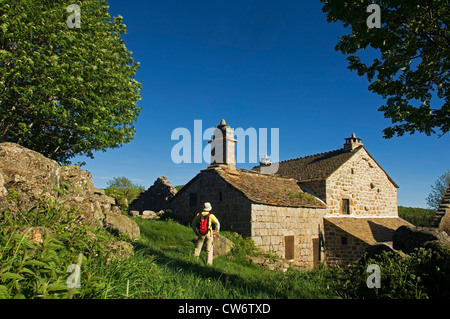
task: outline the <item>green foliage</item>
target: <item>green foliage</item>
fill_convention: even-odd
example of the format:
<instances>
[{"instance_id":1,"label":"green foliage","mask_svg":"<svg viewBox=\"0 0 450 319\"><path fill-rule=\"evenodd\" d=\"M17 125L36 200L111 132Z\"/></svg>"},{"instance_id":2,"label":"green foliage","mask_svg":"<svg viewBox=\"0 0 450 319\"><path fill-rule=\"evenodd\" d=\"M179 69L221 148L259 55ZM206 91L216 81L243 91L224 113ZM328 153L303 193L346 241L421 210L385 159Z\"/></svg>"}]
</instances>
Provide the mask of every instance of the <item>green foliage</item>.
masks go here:
<instances>
[{"instance_id":1,"label":"green foliage","mask_svg":"<svg viewBox=\"0 0 450 319\"><path fill-rule=\"evenodd\" d=\"M370 83L369 90L387 99L386 104L378 109L396 125L383 130L385 139L395 135L401 136L407 133L423 132L428 135L435 134L438 129L444 134L450 130L450 72L449 74L450 38L449 28L450 22L450 8L447 0L418 1L402 0L383 0L373 1L381 7L381 28L368 28L366 21L370 14L366 10L371 1L335 0L321 0L324 5L322 11L326 13L328 22L342 21L345 27L351 27L350 34L342 35L335 49L348 56L349 68L360 76L366 75ZM363 62L368 48L378 54L370 63Z\"/></svg>"},{"instance_id":2,"label":"green foliage","mask_svg":"<svg viewBox=\"0 0 450 319\"><path fill-rule=\"evenodd\" d=\"M419 208L407 207L399 206L398 211L399 217L403 218L414 225L418 227L431 227L431 224L435 216L436 212L435 210Z\"/></svg>"},{"instance_id":3,"label":"green foliage","mask_svg":"<svg viewBox=\"0 0 450 319\"><path fill-rule=\"evenodd\" d=\"M0 91L2 95L0 102L0 142L14 142L39 152L61 163L70 163L70 159L77 155L84 155L93 158L93 152L118 147L131 141L135 132L133 124L141 110L135 105L140 98L141 83L133 79L140 63L134 62L130 51L125 47L122 35L128 33L121 16L111 18L106 0L91 0L73 2L81 7L81 28L68 28L66 21L70 14L65 11L70 2L38 0L13 0L0 2Z\"/></svg>"},{"instance_id":4,"label":"green foliage","mask_svg":"<svg viewBox=\"0 0 450 319\"><path fill-rule=\"evenodd\" d=\"M335 279L332 282L333 288L339 290L339 293L346 298L390 298L402 299L433 298L448 298L450 295L450 278L449 274L450 266L450 252L447 250L442 250L438 252L420 248L408 256L404 257L397 253L391 252L384 252L375 259L369 259L362 263L347 269L341 269L334 272ZM380 288L368 289L366 281L369 275L366 271L369 264L375 264L380 266L381 284Z\"/></svg>"},{"instance_id":5,"label":"green foliage","mask_svg":"<svg viewBox=\"0 0 450 319\"><path fill-rule=\"evenodd\" d=\"M92 270L103 264L109 255L104 243L113 240L113 236L102 229L91 228L80 221L80 212L74 209L67 209L55 199L45 200L43 195L41 200L36 203L29 211L16 213L6 210L0 216L0 298L82 298L100 296L107 283L107 278L96 275ZM82 254L81 271L82 288L69 289L66 282L70 274L66 272L70 264L76 264L80 253ZM112 265L108 265L109 269L114 269Z\"/></svg>"},{"instance_id":6,"label":"green foliage","mask_svg":"<svg viewBox=\"0 0 450 319\"><path fill-rule=\"evenodd\" d=\"M105 191L105 194L112 197L116 199L118 203L122 210L126 210L131 202L139 196L139 194L145 190L145 186L135 184L131 182L132 181L125 177L115 177L107 182L108 187Z\"/></svg>"},{"instance_id":7,"label":"green foliage","mask_svg":"<svg viewBox=\"0 0 450 319\"><path fill-rule=\"evenodd\" d=\"M177 191L179 191L185 186L183 185L179 185L174 187Z\"/></svg>"},{"instance_id":8,"label":"green foliage","mask_svg":"<svg viewBox=\"0 0 450 319\"><path fill-rule=\"evenodd\" d=\"M434 185L431 186L431 191L426 200L429 208L436 210L437 210L443 197L446 192L447 188L450 184L450 169L448 169L443 175L439 176Z\"/></svg>"}]
</instances>

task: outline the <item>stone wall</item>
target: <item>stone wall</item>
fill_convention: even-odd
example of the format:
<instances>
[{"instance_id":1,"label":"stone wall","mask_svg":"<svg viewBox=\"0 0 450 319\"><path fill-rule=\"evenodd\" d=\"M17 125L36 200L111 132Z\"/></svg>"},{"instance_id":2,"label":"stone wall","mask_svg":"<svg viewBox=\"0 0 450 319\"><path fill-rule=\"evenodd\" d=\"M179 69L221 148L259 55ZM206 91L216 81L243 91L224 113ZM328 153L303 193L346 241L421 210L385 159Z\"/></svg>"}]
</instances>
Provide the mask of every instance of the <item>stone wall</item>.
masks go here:
<instances>
[{"instance_id":1,"label":"stone wall","mask_svg":"<svg viewBox=\"0 0 450 319\"><path fill-rule=\"evenodd\" d=\"M285 258L286 247L285 246L285 236L294 236L294 261L300 265L310 268L313 268L313 238L319 239L319 227L323 230L323 218L326 213L326 209L287 207L272 206L260 204L252 204L252 222L251 237L254 241L256 246L267 252L272 252L282 258Z\"/></svg>"},{"instance_id":2,"label":"stone wall","mask_svg":"<svg viewBox=\"0 0 450 319\"><path fill-rule=\"evenodd\" d=\"M331 215L338 215L342 213L342 199L349 199L350 207L350 215L359 216L398 216L397 199L397 189L388 178L386 174L370 156L365 149L360 149L350 160L345 163L327 179L326 194L326 202L328 206L328 213Z\"/></svg>"},{"instance_id":3,"label":"stone wall","mask_svg":"<svg viewBox=\"0 0 450 319\"><path fill-rule=\"evenodd\" d=\"M349 234L326 220L324 220L325 247L326 261L326 266L332 268L341 267L345 267L355 263L362 257L366 249L369 245L357 238Z\"/></svg>"},{"instance_id":4,"label":"stone wall","mask_svg":"<svg viewBox=\"0 0 450 319\"><path fill-rule=\"evenodd\" d=\"M174 197L177 192L176 190L167 179L165 176L158 177L151 187L145 191L140 193L140 195L135 200L130 203L128 207L128 211L137 211L141 214L145 211L152 211L157 212L169 208L169 201Z\"/></svg>"},{"instance_id":5,"label":"stone wall","mask_svg":"<svg viewBox=\"0 0 450 319\"><path fill-rule=\"evenodd\" d=\"M207 169L202 171L192 180L180 190L170 203L170 207L179 221L185 224L190 224L197 213L201 212L205 202L211 203L212 207L212 213L218 218L221 225L221 230L230 230L235 231L245 236L250 236L250 225L251 203L245 196L223 180L213 169ZM197 198L194 204L192 196Z\"/></svg>"}]
</instances>

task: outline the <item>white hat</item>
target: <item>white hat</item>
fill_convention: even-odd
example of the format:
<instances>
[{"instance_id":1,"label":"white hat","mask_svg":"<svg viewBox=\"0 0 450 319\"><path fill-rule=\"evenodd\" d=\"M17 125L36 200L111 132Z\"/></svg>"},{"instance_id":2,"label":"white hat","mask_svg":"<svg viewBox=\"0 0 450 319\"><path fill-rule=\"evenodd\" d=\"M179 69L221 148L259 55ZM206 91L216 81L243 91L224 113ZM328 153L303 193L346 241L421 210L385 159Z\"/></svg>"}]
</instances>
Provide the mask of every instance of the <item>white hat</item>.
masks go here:
<instances>
[{"instance_id":1,"label":"white hat","mask_svg":"<svg viewBox=\"0 0 450 319\"><path fill-rule=\"evenodd\" d=\"M203 210L206 211L211 211L212 207L210 203L209 202L205 202L207 203L204 203L204 207Z\"/></svg>"}]
</instances>

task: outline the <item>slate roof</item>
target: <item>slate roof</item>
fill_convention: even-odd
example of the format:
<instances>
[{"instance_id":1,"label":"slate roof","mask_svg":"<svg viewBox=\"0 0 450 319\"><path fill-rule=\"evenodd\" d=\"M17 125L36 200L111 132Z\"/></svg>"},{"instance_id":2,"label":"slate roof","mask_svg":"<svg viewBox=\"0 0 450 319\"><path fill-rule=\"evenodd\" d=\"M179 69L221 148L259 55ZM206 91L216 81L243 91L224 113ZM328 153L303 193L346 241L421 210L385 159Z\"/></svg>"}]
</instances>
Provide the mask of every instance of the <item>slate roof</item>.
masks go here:
<instances>
[{"instance_id":1,"label":"slate roof","mask_svg":"<svg viewBox=\"0 0 450 319\"><path fill-rule=\"evenodd\" d=\"M311 195L306 193L302 190L294 179L267 174L262 174L242 169L237 170L218 167L220 168L210 168L201 172L195 177L198 178L203 172L207 173L216 172L223 180L241 193L248 199L254 203L264 204L273 206L294 207L327 208L326 204L319 199ZM179 191L181 192L189 183Z\"/></svg>"},{"instance_id":2,"label":"slate roof","mask_svg":"<svg viewBox=\"0 0 450 319\"><path fill-rule=\"evenodd\" d=\"M392 241L393 235L396 229L403 225L412 226L412 224L399 217L354 217L341 216L337 217L324 217L324 220L329 222L351 235L361 240L370 245L373 245L382 242L388 242Z\"/></svg>"},{"instance_id":3,"label":"slate roof","mask_svg":"<svg viewBox=\"0 0 450 319\"><path fill-rule=\"evenodd\" d=\"M338 169L354 155L361 150L365 150L362 145L355 148L353 151L344 149L344 148L328 152L308 156L284 161L278 163L279 165L277 174L281 176L293 178L300 182L323 180L327 179L330 175ZM372 158L383 171L394 186L398 188L398 186L381 167L366 150L369 157ZM259 166L255 166L252 170L259 171Z\"/></svg>"},{"instance_id":4,"label":"slate roof","mask_svg":"<svg viewBox=\"0 0 450 319\"><path fill-rule=\"evenodd\" d=\"M224 180L235 188L243 193L247 198L253 202L258 203L277 206L298 207L305 207L326 208L325 204L317 198L304 192L298 185L295 179L282 177L269 174L262 174L246 170L227 170L219 169L217 171Z\"/></svg>"}]
</instances>

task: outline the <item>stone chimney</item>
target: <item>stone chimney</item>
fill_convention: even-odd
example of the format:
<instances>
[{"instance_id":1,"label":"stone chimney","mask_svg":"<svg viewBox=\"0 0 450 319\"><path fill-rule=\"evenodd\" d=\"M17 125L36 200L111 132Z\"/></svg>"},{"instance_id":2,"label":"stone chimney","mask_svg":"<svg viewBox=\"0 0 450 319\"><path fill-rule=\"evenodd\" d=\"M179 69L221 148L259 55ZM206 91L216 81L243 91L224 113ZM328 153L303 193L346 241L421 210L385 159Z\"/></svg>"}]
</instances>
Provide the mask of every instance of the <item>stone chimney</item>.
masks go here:
<instances>
[{"instance_id":1,"label":"stone chimney","mask_svg":"<svg viewBox=\"0 0 450 319\"><path fill-rule=\"evenodd\" d=\"M362 146L363 144L361 141L363 140L357 137L356 137L355 133L352 133L352 136L348 138L345 138L344 149L344 150L348 151L352 151L359 146Z\"/></svg>"},{"instance_id":2,"label":"stone chimney","mask_svg":"<svg viewBox=\"0 0 450 319\"><path fill-rule=\"evenodd\" d=\"M226 166L230 169L236 169L235 150L235 144L237 141L234 137L234 132L232 128L226 124L225 120L223 118L220 123L214 131L214 135L212 140L207 143L211 143L211 163L210 167Z\"/></svg>"}]
</instances>

